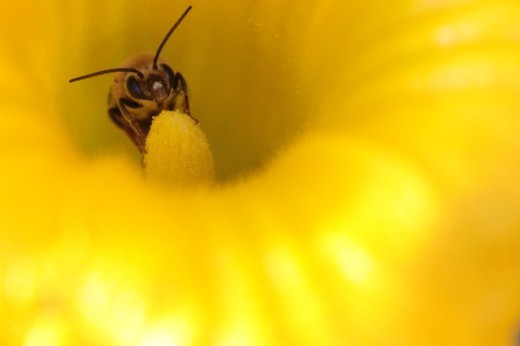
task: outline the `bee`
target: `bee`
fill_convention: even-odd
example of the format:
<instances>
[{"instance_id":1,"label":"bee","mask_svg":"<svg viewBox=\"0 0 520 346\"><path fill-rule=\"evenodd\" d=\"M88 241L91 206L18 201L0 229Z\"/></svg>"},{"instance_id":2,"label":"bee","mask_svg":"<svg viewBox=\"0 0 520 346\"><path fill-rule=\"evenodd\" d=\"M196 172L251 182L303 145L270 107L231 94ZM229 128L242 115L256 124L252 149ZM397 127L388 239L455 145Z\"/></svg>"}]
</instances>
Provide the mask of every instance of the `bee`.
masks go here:
<instances>
[{"instance_id":1,"label":"bee","mask_svg":"<svg viewBox=\"0 0 520 346\"><path fill-rule=\"evenodd\" d=\"M190 113L188 87L186 81L180 72L175 72L160 56L161 51L171 35L193 7L189 6L166 34L154 55L149 53L142 53L131 56L122 63L122 67L107 69L70 79L70 83L109 73L116 73L109 92L108 103L108 115L115 124L124 131L136 145L143 155L145 152L145 143L153 118L165 110L176 110L184 113L198 123L197 119L193 118Z\"/></svg>"}]
</instances>

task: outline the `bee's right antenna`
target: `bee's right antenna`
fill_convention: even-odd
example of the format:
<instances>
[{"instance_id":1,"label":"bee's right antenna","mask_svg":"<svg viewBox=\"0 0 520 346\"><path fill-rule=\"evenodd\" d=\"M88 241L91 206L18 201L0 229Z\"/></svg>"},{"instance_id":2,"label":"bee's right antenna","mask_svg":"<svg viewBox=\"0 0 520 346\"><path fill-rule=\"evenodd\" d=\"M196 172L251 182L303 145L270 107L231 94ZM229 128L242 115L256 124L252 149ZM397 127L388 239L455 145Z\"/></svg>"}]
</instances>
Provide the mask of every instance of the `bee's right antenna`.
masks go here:
<instances>
[{"instance_id":1,"label":"bee's right antenna","mask_svg":"<svg viewBox=\"0 0 520 346\"><path fill-rule=\"evenodd\" d=\"M118 72L131 72L135 73L141 78L143 78L143 73L138 70L131 68L113 68L111 69L103 70L92 73L78 77L73 78L69 80L70 83L89 78L104 74Z\"/></svg>"},{"instance_id":2,"label":"bee's right antenna","mask_svg":"<svg viewBox=\"0 0 520 346\"><path fill-rule=\"evenodd\" d=\"M186 16L190 10L191 10L192 6L189 6L184 12L174 25L171 28L163 39L158 48L153 61L153 69L157 71L157 62L161 52L164 46L168 40L169 38L178 26Z\"/></svg>"}]
</instances>

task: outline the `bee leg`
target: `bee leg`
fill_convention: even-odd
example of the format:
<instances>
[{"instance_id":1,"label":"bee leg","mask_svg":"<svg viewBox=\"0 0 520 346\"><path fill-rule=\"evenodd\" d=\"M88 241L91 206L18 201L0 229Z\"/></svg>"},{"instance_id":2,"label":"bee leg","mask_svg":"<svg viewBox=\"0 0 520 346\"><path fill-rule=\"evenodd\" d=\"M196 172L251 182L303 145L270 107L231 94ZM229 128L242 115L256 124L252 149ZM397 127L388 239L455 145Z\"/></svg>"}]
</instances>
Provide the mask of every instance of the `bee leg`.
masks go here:
<instances>
[{"instance_id":1,"label":"bee leg","mask_svg":"<svg viewBox=\"0 0 520 346\"><path fill-rule=\"evenodd\" d=\"M199 121L190 114L189 105L190 107L188 88L186 80L184 78L181 73L177 72L178 73L175 73L177 89L179 89L183 92L184 96L184 113L186 114L197 124Z\"/></svg>"},{"instance_id":2,"label":"bee leg","mask_svg":"<svg viewBox=\"0 0 520 346\"><path fill-rule=\"evenodd\" d=\"M146 153L145 152L145 145L146 137L138 126L132 120L129 112L124 102L124 98L120 98L118 101L119 108L122 120L124 120L125 126L124 130L132 140L137 146L142 154Z\"/></svg>"},{"instance_id":3,"label":"bee leg","mask_svg":"<svg viewBox=\"0 0 520 346\"><path fill-rule=\"evenodd\" d=\"M117 107L110 108L108 111L109 116L116 126L124 130L128 128L119 108L116 106Z\"/></svg>"},{"instance_id":4,"label":"bee leg","mask_svg":"<svg viewBox=\"0 0 520 346\"><path fill-rule=\"evenodd\" d=\"M120 107L115 106L115 107L109 109L108 112L109 116L116 126L123 130L131 139L138 147L138 144L135 139L136 138L135 133L135 132L123 116L119 108Z\"/></svg>"}]
</instances>

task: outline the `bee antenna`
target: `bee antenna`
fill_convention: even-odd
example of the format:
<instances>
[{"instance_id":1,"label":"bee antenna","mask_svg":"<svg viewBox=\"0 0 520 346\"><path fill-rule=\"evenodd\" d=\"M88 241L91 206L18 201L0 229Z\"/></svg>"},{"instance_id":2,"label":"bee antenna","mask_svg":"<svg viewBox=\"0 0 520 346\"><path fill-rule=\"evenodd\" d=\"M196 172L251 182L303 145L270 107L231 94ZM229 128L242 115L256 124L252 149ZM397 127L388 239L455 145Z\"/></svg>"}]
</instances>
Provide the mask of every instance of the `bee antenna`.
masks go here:
<instances>
[{"instance_id":1,"label":"bee antenna","mask_svg":"<svg viewBox=\"0 0 520 346\"><path fill-rule=\"evenodd\" d=\"M168 40L169 38L188 13L192 8L191 4L184 12L174 25L171 28L163 39L158 48L153 61L153 69L157 71L157 62L161 52L164 46Z\"/></svg>"},{"instance_id":2,"label":"bee antenna","mask_svg":"<svg viewBox=\"0 0 520 346\"><path fill-rule=\"evenodd\" d=\"M142 78L145 76L139 70L131 68L111 68L113 69L108 69L99 71L71 79L69 81L70 83L89 78L104 74L112 73L117 72L131 72L135 73L140 77L138 78Z\"/></svg>"}]
</instances>

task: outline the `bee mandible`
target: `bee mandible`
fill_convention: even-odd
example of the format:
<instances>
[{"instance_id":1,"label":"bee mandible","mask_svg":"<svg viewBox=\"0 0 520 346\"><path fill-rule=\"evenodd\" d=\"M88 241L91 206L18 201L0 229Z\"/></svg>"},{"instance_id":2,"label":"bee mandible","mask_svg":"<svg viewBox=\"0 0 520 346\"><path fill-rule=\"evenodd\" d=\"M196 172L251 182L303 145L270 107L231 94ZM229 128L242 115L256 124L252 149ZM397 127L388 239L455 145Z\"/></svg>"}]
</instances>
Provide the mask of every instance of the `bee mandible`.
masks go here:
<instances>
[{"instance_id":1,"label":"bee mandible","mask_svg":"<svg viewBox=\"0 0 520 346\"><path fill-rule=\"evenodd\" d=\"M143 154L145 153L145 143L153 118L165 110L177 110L192 118L194 122L199 122L190 115L188 88L186 81L180 72L175 72L160 56L161 51L171 35L186 16L193 6L189 6L170 29L161 42L155 54L142 53L131 56L122 63L120 67L103 70L71 79L69 83L109 73L116 73L109 92L108 113L113 122L127 134Z\"/></svg>"}]
</instances>

